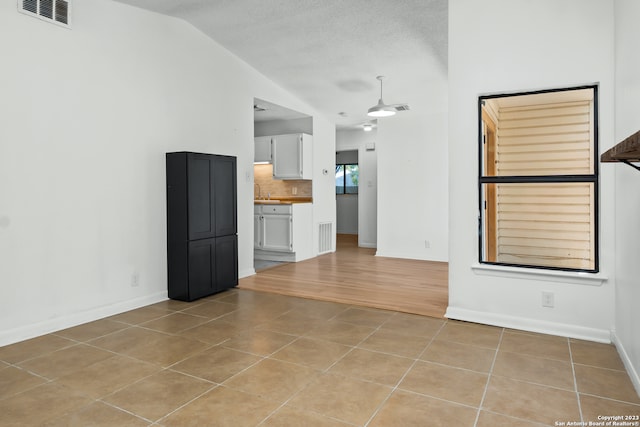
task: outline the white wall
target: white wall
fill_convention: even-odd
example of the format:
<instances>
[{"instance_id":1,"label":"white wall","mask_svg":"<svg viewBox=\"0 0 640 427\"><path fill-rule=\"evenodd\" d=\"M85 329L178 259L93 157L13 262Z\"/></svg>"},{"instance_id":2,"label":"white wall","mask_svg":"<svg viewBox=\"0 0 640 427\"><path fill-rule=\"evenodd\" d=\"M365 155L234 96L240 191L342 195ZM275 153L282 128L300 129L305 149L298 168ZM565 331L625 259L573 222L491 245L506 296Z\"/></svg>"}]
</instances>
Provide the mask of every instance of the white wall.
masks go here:
<instances>
[{"instance_id":1,"label":"white wall","mask_svg":"<svg viewBox=\"0 0 640 427\"><path fill-rule=\"evenodd\" d=\"M106 0L84 0L73 4L74 27L71 31L16 12L16 2L2 1L0 8L2 66L0 70L0 247L0 345L90 320L166 298L165 151L188 150L234 155L238 157L238 201L239 267L241 276L253 272L253 177L253 98L267 99L313 116L314 156L323 164L331 164L335 146L335 126L185 22ZM332 180L314 187L314 199L321 201L333 198ZM314 206L314 217L335 220L335 204ZM140 286L131 287L132 273L139 272ZM322 173L315 170L313 178L321 182Z\"/></svg>"},{"instance_id":2,"label":"white wall","mask_svg":"<svg viewBox=\"0 0 640 427\"><path fill-rule=\"evenodd\" d=\"M369 132L365 132L361 130L351 130L345 129L336 131L336 151L354 150L358 150L359 178L359 186L357 199L358 205L358 216L357 220L358 232L358 243L360 247L376 248L377 242L377 150L367 151L366 144L374 143L376 148L377 134L376 128Z\"/></svg>"},{"instance_id":3,"label":"white wall","mask_svg":"<svg viewBox=\"0 0 640 427\"><path fill-rule=\"evenodd\" d=\"M601 276L607 276L609 281L600 286L570 283L564 278L551 278L529 275L523 278L475 274L471 267L478 262L478 223L477 143L478 125L477 99L480 94L508 92L570 86L599 82L599 125L600 147L609 147L613 144L614 75L613 62L614 34L612 2L597 0L488 0L481 2L473 0L450 0L449 5L449 222L450 241L449 256L449 303L447 317L603 341L608 341L614 320L614 297L613 284L615 279L614 232L613 168L601 167L600 202L600 262ZM549 291L555 293L555 308L541 308L541 291Z\"/></svg>"},{"instance_id":4,"label":"white wall","mask_svg":"<svg viewBox=\"0 0 640 427\"><path fill-rule=\"evenodd\" d=\"M417 100L410 103L412 110L378 121L378 195L377 255L382 256L440 261L448 261L448 205L447 160L447 124L446 101L427 93L423 95L429 105L420 105ZM440 82L440 89L446 91L446 79ZM442 111L430 111L433 107Z\"/></svg>"},{"instance_id":5,"label":"white wall","mask_svg":"<svg viewBox=\"0 0 640 427\"><path fill-rule=\"evenodd\" d=\"M640 395L640 311L637 304L640 300L640 266L638 262L640 251L640 198L637 197L640 192L640 172L622 164L602 164L603 168L615 169L616 178L616 286L615 341L637 390ZM636 0L615 0L616 64L615 143L640 130L640 107L638 103L640 96L640 58L638 54L638 35L637 24L640 17L640 3Z\"/></svg>"},{"instance_id":6,"label":"white wall","mask_svg":"<svg viewBox=\"0 0 640 427\"><path fill-rule=\"evenodd\" d=\"M358 235L358 194L347 194L345 195L336 195L337 215L336 219L337 223L336 232L339 234L345 234Z\"/></svg>"}]
</instances>

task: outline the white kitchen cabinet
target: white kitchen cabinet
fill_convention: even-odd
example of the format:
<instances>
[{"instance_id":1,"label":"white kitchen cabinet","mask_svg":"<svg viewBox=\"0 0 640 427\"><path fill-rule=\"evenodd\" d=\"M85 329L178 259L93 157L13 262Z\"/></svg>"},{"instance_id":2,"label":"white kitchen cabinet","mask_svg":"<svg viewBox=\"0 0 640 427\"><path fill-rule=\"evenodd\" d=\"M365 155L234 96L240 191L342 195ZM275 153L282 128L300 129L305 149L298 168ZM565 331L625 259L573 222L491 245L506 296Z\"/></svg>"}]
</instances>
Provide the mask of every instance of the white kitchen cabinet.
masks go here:
<instances>
[{"instance_id":1,"label":"white kitchen cabinet","mask_svg":"<svg viewBox=\"0 0 640 427\"><path fill-rule=\"evenodd\" d=\"M298 204L255 204L254 209L254 255L256 259L293 262L312 257L312 240L311 236L312 220L312 205L308 202Z\"/></svg>"},{"instance_id":2,"label":"white kitchen cabinet","mask_svg":"<svg viewBox=\"0 0 640 427\"><path fill-rule=\"evenodd\" d=\"M254 209L254 247L266 251L272 251L293 252L292 231L292 205L257 205ZM256 210L260 211L258 215L255 214Z\"/></svg>"},{"instance_id":3,"label":"white kitchen cabinet","mask_svg":"<svg viewBox=\"0 0 640 427\"><path fill-rule=\"evenodd\" d=\"M260 137L255 137L254 140L255 149L254 154L254 163L272 163L272 153L271 149L272 145L272 136L262 136Z\"/></svg>"},{"instance_id":4,"label":"white kitchen cabinet","mask_svg":"<svg viewBox=\"0 0 640 427\"><path fill-rule=\"evenodd\" d=\"M271 137L271 152L273 167L273 177L276 179L312 179L312 136L307 134L300 133L298 134L276 135Z\"/></svg>"},{"instance_id":5,"label":"white kitchen cabinet","mask_svg":"<svg viewBox=\"0 0 640 427\"><path fill-rule=\"evenodd\" d=\"M263 214L262 218L263 234L262 249L276 251L293 252L292 235L292 215L277 215Z\"/></svg>"},{"instance_id":6,"label":"white kitchen cabinet","mask_svg":"<svg viewBox=\"0 0 640 427\"><path fill-rule=\"evenodd\" d=\"M256 214L254 212L254 248L256 249L261 248L262 244L262 222L261 215L260 213Z\"/></svg>"}]
</instances>

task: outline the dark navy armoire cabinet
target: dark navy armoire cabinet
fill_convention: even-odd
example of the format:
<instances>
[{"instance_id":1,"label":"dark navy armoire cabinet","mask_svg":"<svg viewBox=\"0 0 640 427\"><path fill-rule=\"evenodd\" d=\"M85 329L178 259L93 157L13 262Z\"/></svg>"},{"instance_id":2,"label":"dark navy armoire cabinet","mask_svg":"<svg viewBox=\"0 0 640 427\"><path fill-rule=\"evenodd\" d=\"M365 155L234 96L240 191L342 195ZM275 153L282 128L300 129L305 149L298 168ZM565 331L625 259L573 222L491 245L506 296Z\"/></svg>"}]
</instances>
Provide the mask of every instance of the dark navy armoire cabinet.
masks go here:
<instances>
[{"instance_id":1,"label":"dark navy armoire cabinet","mask_svg":"<svg viewBox=\"0 0 640 427\"><path fill-rule=\"evenodd\" d=\"M238 280L236 157L227 156L187 152L166 153L167 212L168 298L186 301L192 301L236 286Z\"/></svg>"}]
</instances>

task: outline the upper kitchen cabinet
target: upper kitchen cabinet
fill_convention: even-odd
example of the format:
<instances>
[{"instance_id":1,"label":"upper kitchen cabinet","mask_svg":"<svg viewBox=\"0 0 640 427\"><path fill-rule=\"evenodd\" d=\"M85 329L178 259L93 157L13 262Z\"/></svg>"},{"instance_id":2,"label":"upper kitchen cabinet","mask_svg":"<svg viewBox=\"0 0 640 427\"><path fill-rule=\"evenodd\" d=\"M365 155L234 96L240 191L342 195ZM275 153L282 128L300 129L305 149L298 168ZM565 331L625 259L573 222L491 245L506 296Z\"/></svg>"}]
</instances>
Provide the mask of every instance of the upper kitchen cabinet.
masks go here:
<instances>
[{"instance_id":1,"label":"upper kitchen cabinet","mask_svg":"<svg viewBox=\"0 0 640 427\"><path fill-rule=\"evenodd\" d=\"M291 179L312 179L312 136L308 134L299 133L297 134L276 135L271 137L271 151L273 167L273 178L282 180Z\"/></svg>"},{"instance_id":2,"label":"upper kitchen cabinet","mask_svg":"<svg viewBox=\"0 0 640 427\"><path fill-rule=\"evenodd\" d=\"M254 163L272 163L272 141L273 137L269 136L263 136L254 138L255 143Z\"/></svg>"}]
</instances>

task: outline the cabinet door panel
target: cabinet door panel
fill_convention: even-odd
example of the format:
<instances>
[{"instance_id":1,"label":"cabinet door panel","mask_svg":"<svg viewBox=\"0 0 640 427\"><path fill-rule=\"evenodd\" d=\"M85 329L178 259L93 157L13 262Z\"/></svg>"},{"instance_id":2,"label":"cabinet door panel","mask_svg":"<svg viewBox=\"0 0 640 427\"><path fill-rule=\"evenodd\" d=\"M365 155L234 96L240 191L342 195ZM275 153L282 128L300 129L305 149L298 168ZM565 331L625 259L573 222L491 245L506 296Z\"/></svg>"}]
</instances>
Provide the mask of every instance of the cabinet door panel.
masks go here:
<instances>
[{"instance_id":1,"label":"cabinet door panel","mask_svg":"<svg viewBox=\"0 0 640 427\"><path fill-rule=\"evenodd\" d=\"M289 252L292 251L292 230L291 215L262 215L263 236L262 249L266 250L285 251Z\"/></svg>"},{"instance_id":2,"label":"cabinet door panel","mask_svg":"<svg viewBox=\"0 0 640 427\"><path fill-rule=\"evenodd\" d=\"M188 209L189 231L189 239L199 239L203 238L214 237L215 233L215 210L213 194L213 161L211 156L198 154L190 154L190 160L188 164Z\"/></svg>"},{"instance_id":3,"label":"cabinet door panel","mask_svg":"<svg viewBox=\"0 0 640 427\"><path fill-rule=\"evenodd\" d=\"M273 138L273 176L279 178L301 178L302 174L301 151L301 134L292 134L290 135L279 135Z\"/></svg>"},{"instance_id":4,"label":"cabinet door panel","mask_svg":"<svg viewBox=\"0 0 640 427\"><path fill-rule=\"evenodd\" d=\"M254 248L257 249L261 248L262 244L262 231L261 216L261 214L254 215Z\"/></svg>"},{"instance_id":5,"label":"cabinet door panel","mask_svg":"<svg viewBox=\"0 0 640 427\"><path fill-rule=\"evenodd\" d=\"M166 154L167 216L167 239L170 244L174 242L184 243L188 238L188 203L186 166L187 162L187 157L185 153L168 153ZM184 251L187 251L185 246Z\"/></svg>"},{"instance_id":6,"label":"cabinet door panel","mask_svg":"<svg viewBox=\"0 0 640 427\"><path fill-rule=\"evenodd\" d=\"M189 242L189 300L197 299L211 294L216 291L215 283L216 251L215 239L211 238Z\"/></svg>"},{"instance_id":7,"label":"cabinet door panel","mask_svg":"<svg viewBox=\"0 0 640 427\"><path fill-rule=\"evenodd\" d=\"M229 235L231 236L220 237L216 238L215 260L216 262L216 282L215 286L217 291L221 291L236 286L238 282L237 267L237 235Z\"/></svg>"},{"instance_id":8,"label":"cabinet door panel","mask_svg":"<svg viewBox=\"0 0 640 427\"><path fill-rule=\"evenodd\" d=\"M222 156L215 159L215 165L213 173L214 177L214 190L215 228L216 236L223 236L237 233L236 190L236 159L232 157L226 157Z\"/></svg>"},{"instance_id":9,"label":"cabinet door panel","mask_svg":"<svg viewBox=\"0 0 640 427\"><path fill-rule=\"evenodd\" d=\"M256 137L254 140L255 143L254 162L266 162L270 163L272 161L271 148L271 142L272 138L269 136L265 136L261 137Z\"/></svg>"},{"instance_id":10,"label":"cabinet door panel","mask_svg":"<svg viewBox=\"0 0 640 427\"><path fill-rule=\"evenodd\" d=\"M189 301L189 283L188 279L189 275L188 267L189 251L188 242L184 241L168 241L167 247L168 259L168 298L185 301Z\"/></svg>"}]
</instances>

